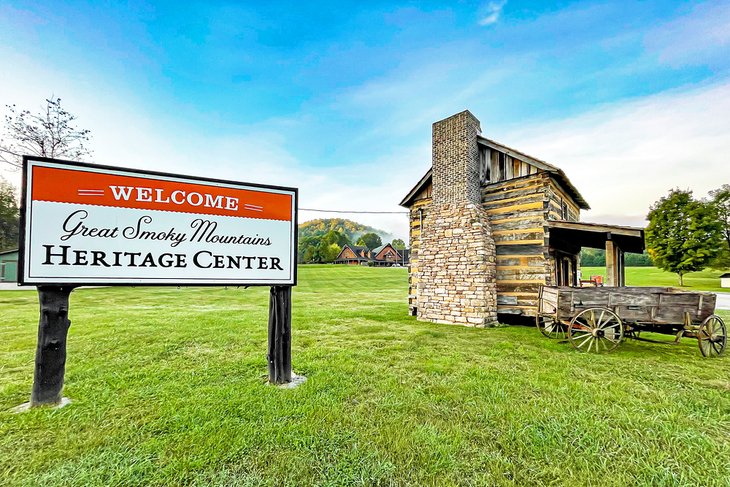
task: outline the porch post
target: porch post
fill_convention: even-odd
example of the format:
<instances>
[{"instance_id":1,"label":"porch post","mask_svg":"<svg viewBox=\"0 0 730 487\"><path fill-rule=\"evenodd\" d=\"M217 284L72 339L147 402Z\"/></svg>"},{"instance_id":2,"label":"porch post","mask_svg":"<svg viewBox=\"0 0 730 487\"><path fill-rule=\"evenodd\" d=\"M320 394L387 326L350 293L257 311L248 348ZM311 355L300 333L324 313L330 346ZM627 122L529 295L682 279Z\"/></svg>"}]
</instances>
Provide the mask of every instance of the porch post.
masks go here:
<instances>
[{"instance_id":1,"label":"porch post","mask_svg":"<svg viewBox=\"0 0 730 487\"><path fill-rule=\"evenodd\" d=\"M609 239L606 240L605 258L606 260L606 286L610 286L612 287L617 285L615 277L616 266L615 255L615 251L614 244L612 240L610 240L610 233L609 235Z\"/></svg>"},{"instance_id":2,"label":"porch post","mask_svg":"<svg viewBox=\"0 0 730 487\"><path fill-rule=\"evenodd\" d=\"M618 276L618 286L624 287L626 286L625 279L625 267L624 252L620 247L616 246L617 259L619 271Z\"/></svg>"},{"instance_id":3,"label":"porch post","mask_svg":"<svg viewBox=\"0 0 730 487\"><path fill-rule=\"evenodd\" d=\"M614 287L621 286L625 286L625 272L623 251L610 239L610 235L609 233L606 243L606 285Z\"/></svg>"}]
</instances>

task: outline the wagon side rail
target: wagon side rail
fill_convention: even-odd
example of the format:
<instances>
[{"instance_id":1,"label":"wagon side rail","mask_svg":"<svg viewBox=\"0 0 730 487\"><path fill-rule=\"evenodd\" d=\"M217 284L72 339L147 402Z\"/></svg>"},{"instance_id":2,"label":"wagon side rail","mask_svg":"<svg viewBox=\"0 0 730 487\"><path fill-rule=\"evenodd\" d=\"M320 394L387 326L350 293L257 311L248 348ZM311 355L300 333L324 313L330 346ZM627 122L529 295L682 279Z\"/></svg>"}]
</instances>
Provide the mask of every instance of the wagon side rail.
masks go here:
<instances>
[{"instance_id":1,"label":"wagon side rail","mask_svg":"<svg viewBox=\"0 0 730 487\"><path fill-rule=\"evenodd\" d=\"M568 327L558 319L558 309L559 291L557 287L551 286L540 285L538 289L537 311L535 318L537 327L543 335L549 338L564 338Z\"/></svg>"},{"instance_id":2,"label":"wagon side rail","mask_svg":"<svg viewBox=\"0 0 730 487\"><path fill-rule=\"evenodd\" d=\"M537 312L538 315L543 315L556 316L558 308L559 293L557 287L541 285L538 289Z\"/></svg>"}]
</instances>

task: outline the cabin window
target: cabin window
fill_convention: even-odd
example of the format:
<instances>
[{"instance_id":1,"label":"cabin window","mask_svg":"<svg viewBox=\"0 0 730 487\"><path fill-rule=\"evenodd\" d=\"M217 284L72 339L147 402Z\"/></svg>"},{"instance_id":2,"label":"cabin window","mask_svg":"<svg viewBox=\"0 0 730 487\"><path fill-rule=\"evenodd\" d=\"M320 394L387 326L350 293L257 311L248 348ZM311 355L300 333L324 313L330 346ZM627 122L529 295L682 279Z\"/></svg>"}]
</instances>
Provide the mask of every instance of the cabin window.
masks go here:
<instances>
[{"instance_id":1,"label":"cabin window","mask_svg":"<svg viewBox=\"0 0 730 487\"><path fill-rule=\"evenodd\" d=\"M498 175L497 179L501 181L505 179L505 161L506 157L505 154L500 152L498 156Z\"/></svg>"},{"instance_id":2,"label":"cabin window","mask_svg":"<svg viewBox=\"0 0 730 487\"><path fill-rule=\"evenodd\" d=\"M561 219L566 220L568 220L568 205L566 202L561 200Z\"/></svg>"}]
</instances>

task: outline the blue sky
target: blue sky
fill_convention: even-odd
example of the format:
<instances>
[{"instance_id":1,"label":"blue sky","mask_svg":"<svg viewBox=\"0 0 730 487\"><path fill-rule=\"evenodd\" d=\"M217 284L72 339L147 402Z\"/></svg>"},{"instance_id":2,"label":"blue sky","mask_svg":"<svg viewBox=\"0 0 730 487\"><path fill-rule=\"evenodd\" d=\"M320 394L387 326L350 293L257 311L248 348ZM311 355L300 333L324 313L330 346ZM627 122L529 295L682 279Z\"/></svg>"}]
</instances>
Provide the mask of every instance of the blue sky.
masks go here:
<instances>
[{"instance_id":1,"label":"blue sky","mask_svg":"<svg viewBox=\"0 0 730 487\"><path fill-rule=\"evenodd\" d=\"M562 167L595 209L583 217L588 220L640 224L649 204L675 186L688 187L699 195L729 180L730 120L730 2L511 2L184 2L43 2L0 2L0 59L6 67L0 79L0 103L36 107L50 94L62 97L65 104L94 135L95 162L301 187L302 207L390 211L430 165L430 123L467 108L481 120L483 134ZM349 216L403 236L407 228L404 216ZM304 219L325 216L303 212Z\"/></svg>"}]
</instances>

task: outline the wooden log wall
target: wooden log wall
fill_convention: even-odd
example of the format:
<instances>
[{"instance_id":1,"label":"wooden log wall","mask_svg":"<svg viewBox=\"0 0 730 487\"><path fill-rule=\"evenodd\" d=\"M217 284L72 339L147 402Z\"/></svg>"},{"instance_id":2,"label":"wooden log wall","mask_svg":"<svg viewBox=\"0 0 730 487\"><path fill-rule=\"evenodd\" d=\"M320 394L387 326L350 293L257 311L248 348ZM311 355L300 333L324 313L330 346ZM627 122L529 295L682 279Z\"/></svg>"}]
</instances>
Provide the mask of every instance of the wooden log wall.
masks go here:
<instances>
[{"instance_id":1,"label":"wooden log wall","mask_svg":"<svg viewBox=\"0 0 730 487\"><path fill-rule=\"evenodd\" d=\"M550 184L550 177L544 173L537 173L488 185L483 188L482 199L484 208L489 216L496 246L497 272L498 313L534 316L536 307L539 285L545 284L549 258L546 245L545 221L549 198L547 190Z\"/></svg>"},{"instance_id":2,"label":"wooden log wall","mask_svg":"<svg viewBox=\"0 0 730 487\"><path fill-rule=\"evenodd\" d=\"M409 231L411 251L409 262L409 288L408 295L409 311L413 316L417 307L417 293L416 291L419 277L419 263L421 236L421 223L424 218L432 200L431 196L432 192L432 185L429 184L416 198L413 204L410 208L410 227Z\"/></svg>"},{"instance_id":3,"label":"wooden log wall","mask_svg":"<svg viewBox=\"0 0 730 487\"><path fill-rule=\"evenodd\" d=\"M555 181L551 179L548 186L545 188L548 201L547 212L547 219L556 220L579 221L580 209L567 194ZM565 205L568 213L563 217L563 205Z\"/></svg>"}]
</instances>

